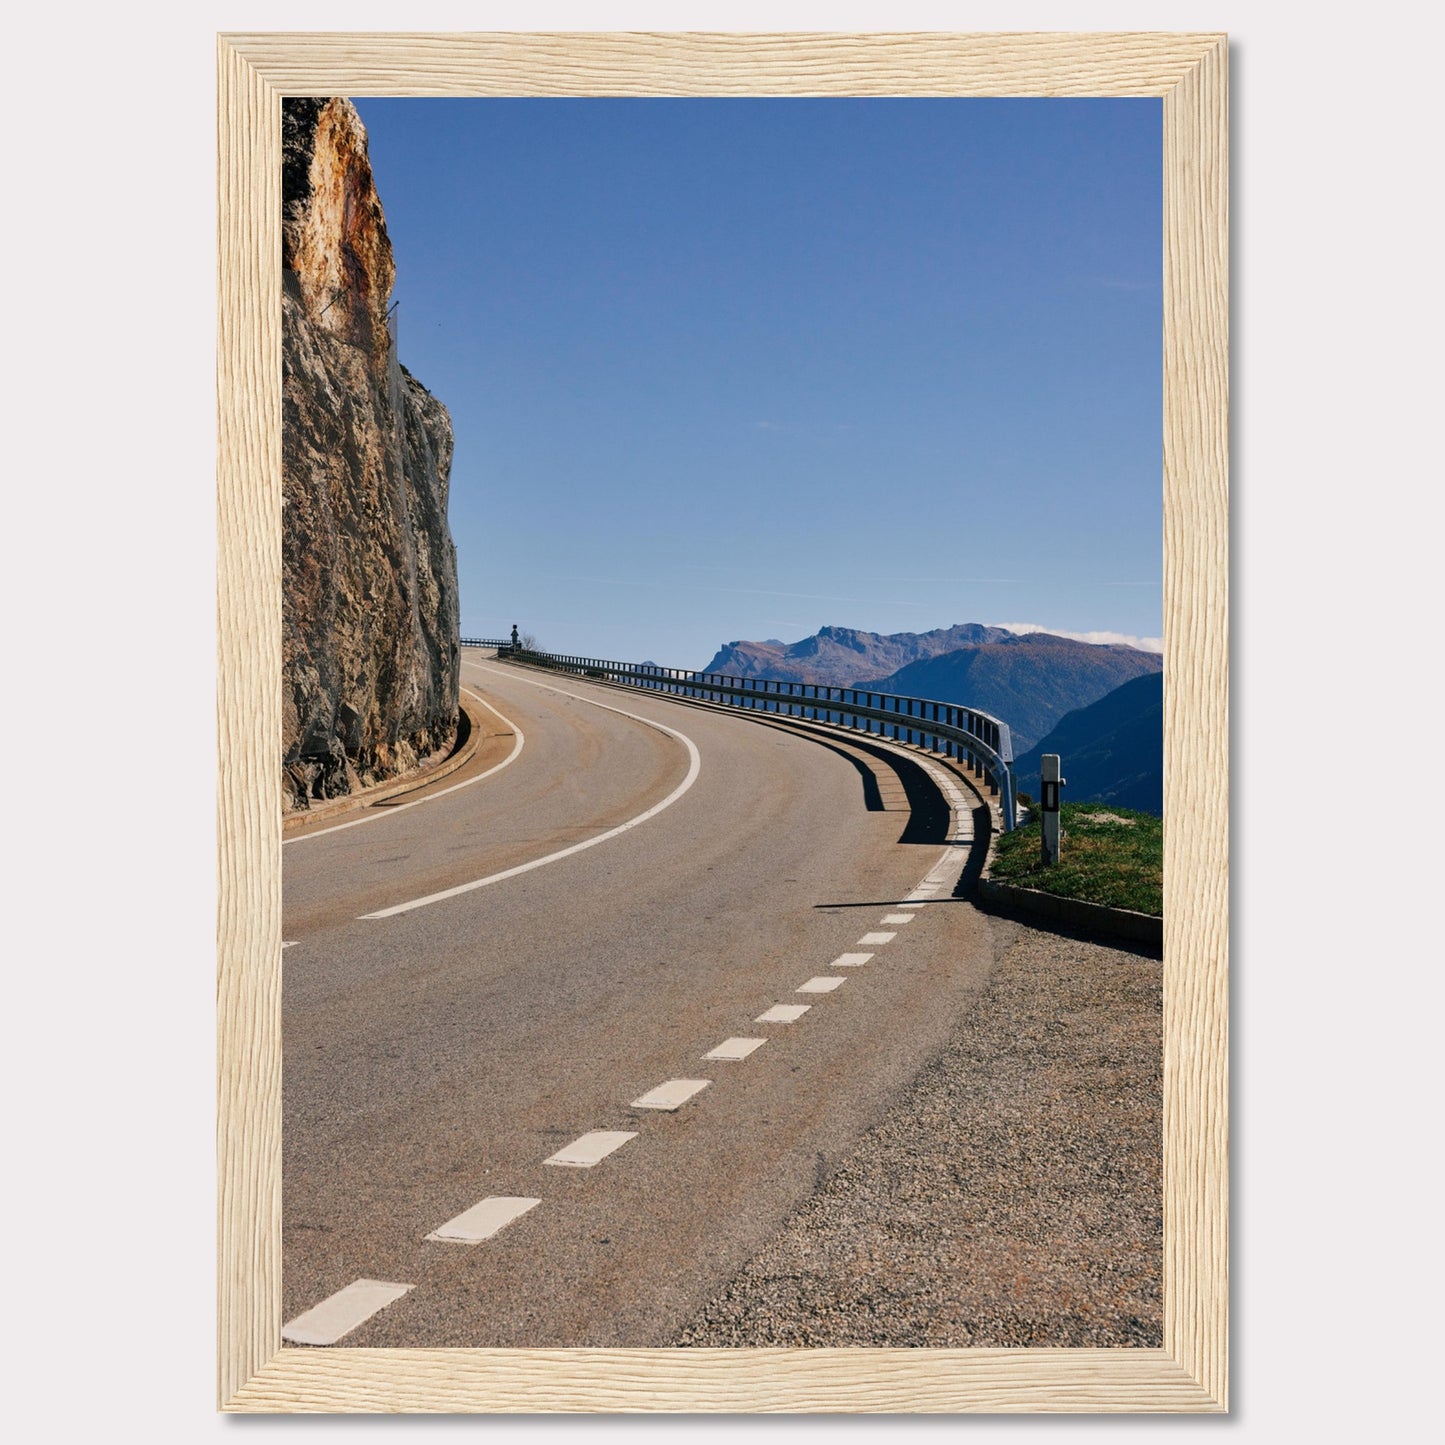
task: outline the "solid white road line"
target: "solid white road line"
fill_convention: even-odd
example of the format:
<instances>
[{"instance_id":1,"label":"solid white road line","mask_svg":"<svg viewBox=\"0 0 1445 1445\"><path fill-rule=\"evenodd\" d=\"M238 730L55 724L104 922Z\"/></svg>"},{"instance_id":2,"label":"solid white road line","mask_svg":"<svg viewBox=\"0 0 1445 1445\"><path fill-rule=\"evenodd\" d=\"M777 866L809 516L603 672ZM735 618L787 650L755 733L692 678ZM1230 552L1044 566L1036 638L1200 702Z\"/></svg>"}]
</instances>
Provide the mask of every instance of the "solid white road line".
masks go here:
<instances>
[{"instance_id":1,"label":"solid white road line","mask_svg":"<svg viewBox=\"0 0 1445 1445\"><path fill-rule=\"evenodd\" d=\"M760 1023L789 1023L797 1020L810 1009L812 1005L774 1005L753 1021Z\"/></svg>"},{"instance_id":2,"label":"solid white road line","mask_svg":"<svg viewBox=\"0 0 1445 1445\"><path fill-rule=\"evenodd\" d=\"M637 1135L635 1131L592 1131L582 1136L544 1161L547 1164L568 1167L583 1168L592 1167Z\"/></svg>"},{"instance_id":3,"label":"solid white road line","mask_svg":"<svg viewBox=\"0 0 1445 1445\"><path fill-rule=\"evenodd\" d=\"M889 943L897 936L895 932L869 932L857 941L860 947L879 946Z\"/></svg>"},{"instance_id":4,"label":"solid white road line","mask_svg":"<svg viewBox=\"0 0 1445 1445\"><path fill-rule=\"evenodd\" d=\"M833 967L856 967L864 965L875 956L870 952L850 952L841 955L828 966Z\"/></svg>"},{"instance_id":5,"label":"solid white road line","mask_svg":"<svg viewBox=\"0 0 1445 1445\"><path fill-rule=\"evenodd\" d=\"M289 846L391 816L416 806L431 802L484 780L511 764L523 750L525 739L522 730L477 693L468 688L462 688L468 695L492 712L515 736L513 748L506 758L481 774L433 792L407 803L382 806L372 805L373 810L358 818L326 828L304 833L283 841L283 846Z\"/></svg>"},{"instance_id":6,"label":"solid white road line","mask_svg":"<svg viewBox=\"0 0 1445 1445\"><path fill-rule=\"evenodd\" d=\"M535 1198L511 1197L488 1197L424 1237L427 1241L452 1242L472 1244L489 1238L542 1201Z\"/></svg>"},{"instance_id":7,"label":"solid white road line","mask_svg":"<svg viewBox=\"0 0 1445 1445\"><path fill-rule=\"evenodd\" d=\"M882 923L886 925L899 925L911 922L916 915L909 913L891 913L884 916Z\"/></svg>"},{"instance_id":8,"label":"solid white road line","mask_svg":"<svg viewBox=\"0 0 1445 1445\"><path fill-rule=\"evenodd\" d=\"M656 1087L631 1102L631 1107L669 1111L675 1111L683 1104L710 1085L711 1080L674 1079Z\"/></svg>"},{"instance_id":9,"label":"solid white road line","mask_svg":"<svg viewBox=\"0 0 1445 1445\"><path fill-rule=\"evenodd\" d=\"M705 1055L704 1059L733 1060L743 1060L766 1043L766 1038L753 1038L731 1037Z\"/></svg>"},{"instance_id":10,"label":"solid white road line","mask_svg":"<svg viewBox=\"0 0 1445 1445\"><path fill-rule=\"evenodd\" d=\"M824 993L833 991L842 985L847 979L841 977L815 976L797 989L796 992L813 993Z\"/></svg>"},{"instance_id":11,"label":"solid white road line","mask_svg":"<svg viewBox=\"0 0 1445 1445\"><path fill-rule=\"evenodd\" d=\"M412 1289L413 1285L358 1279L282 1327L282 1339L292 1344L322 1346L333 1344L372 1316Z\"/></svg>"},{"instance_id":12,"label":"solid white road line","mask_svg":"<svg viewBox=\"0 0 1445 1445\"><path fill-rule=\"evenodd\" d=\"M360 916L364 920L384 919L461 895L555 862L614 838L655 817L683 796L693 785L700 771L700 755L694 742L682 732L655 721L565 690L536 683L528 679L517 679L531 685L582 701L639 722L676 738L686 746L690 762L687 776L672 793L649 809L613 829L548 855L483 878Z\"/></svg>"}]
</instances>

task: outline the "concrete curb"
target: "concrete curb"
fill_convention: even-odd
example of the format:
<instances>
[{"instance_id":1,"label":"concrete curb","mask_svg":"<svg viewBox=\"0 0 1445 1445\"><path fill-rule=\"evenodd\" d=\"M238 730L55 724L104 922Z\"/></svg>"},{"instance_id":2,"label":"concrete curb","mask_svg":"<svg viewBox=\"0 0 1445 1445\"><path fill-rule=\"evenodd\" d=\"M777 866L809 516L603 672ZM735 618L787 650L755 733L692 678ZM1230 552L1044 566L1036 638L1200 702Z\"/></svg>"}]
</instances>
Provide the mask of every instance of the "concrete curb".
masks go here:
<instances>
[{"instance_id":1,"label":"concrete curb","mask_svg":"<svg viewBox=\"0 0 1445 1445\"><path fill-rule=\"evenodd\" d=\"M1086 933L1101 933L1162 947L1162 917L1087 902L1025 888L984 877L976 883L976 899L990 911L1004 911L1024 913Z\"/></svg>"},{"instance_id":2,"label":"concrete curb","mask_svg":"<svg viewBox=\"0 0 1445 1445\"><path fill-rule=\"evenodd\" d=\"M286 814L283 818L283 834L300 832L303 825L344 814L431 784L451 775L469 762L485 739L485 729L479 708L463 696L459 701L459 723L465 721L468 730L465 739L440 763L430 767L425 765L405 775L364 790L326 801L311 808Z\"/></svg>"}]
</instances>

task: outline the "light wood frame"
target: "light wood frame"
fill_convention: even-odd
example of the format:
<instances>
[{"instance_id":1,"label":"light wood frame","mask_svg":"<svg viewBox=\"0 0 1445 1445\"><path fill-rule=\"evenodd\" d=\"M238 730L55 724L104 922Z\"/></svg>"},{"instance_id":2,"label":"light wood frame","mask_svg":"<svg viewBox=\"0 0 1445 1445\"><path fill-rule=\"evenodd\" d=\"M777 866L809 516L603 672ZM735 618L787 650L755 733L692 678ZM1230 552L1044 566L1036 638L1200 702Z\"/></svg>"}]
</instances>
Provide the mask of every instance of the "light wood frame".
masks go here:
<instances>
[{"instance_id":1,"label":"light wood frame","mask_svg":"<svg viewBox=\"0 0 1445 1445\"><path fill-rule=\"evenodd\" d=\"M1222 34L260 34L219 36L219 915L218 920L219 1398L222 1409L247 1412L835 1411L1208 1412L1226 1409L1228 769L1227 626L1227 44ZM807 1349L566 1350L281 1348L281 827L276 776L281 720L280 98L284 96L753 95L1152 96L1164 98L1164 541L1165 551L1164 1344L1162 1349Z\"/></svg>"}]
</instances>

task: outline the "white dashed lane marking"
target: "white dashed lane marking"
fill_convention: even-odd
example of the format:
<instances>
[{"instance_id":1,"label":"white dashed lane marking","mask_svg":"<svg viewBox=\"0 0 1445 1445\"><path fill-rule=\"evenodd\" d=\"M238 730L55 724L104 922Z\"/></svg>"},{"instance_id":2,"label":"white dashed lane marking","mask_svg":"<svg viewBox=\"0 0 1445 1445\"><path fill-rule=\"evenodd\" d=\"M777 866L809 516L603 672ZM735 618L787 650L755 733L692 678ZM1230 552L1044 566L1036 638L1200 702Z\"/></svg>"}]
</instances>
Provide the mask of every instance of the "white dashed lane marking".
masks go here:
<instances>
[{"instance_id":1,"label":"white dashed lane marking","mask_svg":"<svg viewBox=\"0 0 1445 1445\"><path fill-rule=\"evenodd\" d=\"M424 1237L429 1241L467 1243L476 1243L491 1237L542 1201L538 1199L518 1197L488 1197Z\"/></svg>"},{"instance_id":2,"label":"white dashed lane marking","mask_svg":"<svg viewBox=\"0 0 1445 1445\"><path fill-rule=\"evenodd\" d=\"M591 1131L545 1160L546 1164L567 1167L583 1168L592 1167L637 1135L635 1131Z\"/></svg>"},{"instance_id":3,"label":"white dashed lane marking","mask_svg":"<svg viewBox=\"0 0 1445 1445\"><path fill-rule=\"evenodd\" d=\"M753 1038L731 1037L705 1055L704 1059L743 1060L759 1048L767 1041L763 1038Z\"/></svg>"},{"instance_id":4,"label":"white dashed lane marking","mask_svg":"<svg viewBox=\"0 0 1445 1445\"><path fill-rule=\"evenodd\" d=\"M658 1086L631 1102L631 1107L669 1111L674 1111L709 1085L711 1080L675 1079Z\"/></svg>"},{"instance_id":5,"label":"white dashed lane marking","mask_svg":"<svg viewBox=\"0 0 1445 1445\"><path fill-rule=\"evenodd\" d=\"M291 1344L325 1346L333 1344L412 1289L413 1285L359 1279L283 1326L282 1339ZM535 1198L494 1196L484 1199L424 1237L429 1241L474 1244L492 1237L542 1202ZM463 893L569 855L624 831L661 811L689 788L698 773L699 759L695 745L680 732L619 709L606 708L664 731L684 742L692 761L686 780L668 799L617 829L522 867L369 915L370 919L386 917ZM929 901L948 884L944 872L967 853L971 838L971 819L960 791L933 766L923 765L947 794L958 835L934 868L904 901L919 904ZM543 1161L551 1166L590 1168L637 1136L635 1131L598 1131L588 1132ZM711 1080L673 1079L633 1100L631 1107L675 1111L710 1085ZM764 1044L767 1038L729 1037L703 1057L710 1060L743 1061ZM812 1006L778 1004L757 1017L758 1023L789 1023L798 1020ZM847 980L841 976L813 976L795 992L817 994L835 991ZM875 957L868 951L841 954L831 967L858 967ZM894 931L871 931L858 940L858 947L882 946L896 938ZM882 918L884 926L913 922L913 912L892 912ZM519 731L513 757L522 744ZM294 941L283 941L282 948L294 946Z\"/></svg>"},{"instance_id":6,"label":"white dashed lane marking","mask_svg":"<svg viewBox=\"0 0 1445 1445\"><path fill-rule=\"evenodd\" d=\"M292 1344L322 1346L333 1344L378 1312L412 1289L413 1285L358 1279L282 1327L282 1339Z\"/></svg>"}]
</instances>

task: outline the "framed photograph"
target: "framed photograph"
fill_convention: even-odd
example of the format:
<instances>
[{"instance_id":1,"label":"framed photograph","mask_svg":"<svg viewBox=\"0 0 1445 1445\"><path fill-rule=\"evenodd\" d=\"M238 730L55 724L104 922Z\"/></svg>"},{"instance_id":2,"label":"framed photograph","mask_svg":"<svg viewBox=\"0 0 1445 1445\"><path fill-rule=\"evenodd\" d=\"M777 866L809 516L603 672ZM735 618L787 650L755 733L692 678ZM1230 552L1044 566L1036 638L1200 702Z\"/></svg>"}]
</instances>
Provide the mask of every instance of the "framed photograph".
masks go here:
<instances>
[{"instance_id":1,"label":"framed photograph","mask_svg":"<svg viewBox=\"0 0 1445 1445\"><path fill-rule=\"evenodd\" d=\"M219 1407L232 1412L1221 1412L1227 1410L1228 512L1228 44L1223 34L505 34L227 34L219 37L219 806L218 1043ZM1001 834L1059 856L1060 754L1093 811L1062 810L1064 848L1099 849L1090 827L1142 836L1155 812L1151 894L1047 902L1051 944L1024 951L1023 925L974 910L1051 886L1007 876ZM928 616L929 634L833 627L784 645L798 599L838 603L869 584L885 626ZM452 504L517 607L460 613L447 500ZM506 771L529 744L551 773L516 769L474 828L451 804L396 816ZM489 436L489 486L458 491L457 448ZM1006 670L996 708L937 679ZM700 781L685 847L653 823ZM328 678L356 666L391 689L341 701ZM748 872L729 874L721 841L751 812ZM699 478L685 505L670 468L695 452ZM949 550L989 576L935 577ZM1041 704L1021 677L1072 678ZM1104 915L1133 942L1094 949ZM1041 578L1074 577L1075 613ZM724 643L732 615L766 641ZM804 824L791 796L830 797ZM968 501L949 493L972 446ZM357 562L366 532L387 565Z\"/></svg>"}]
</instances>

